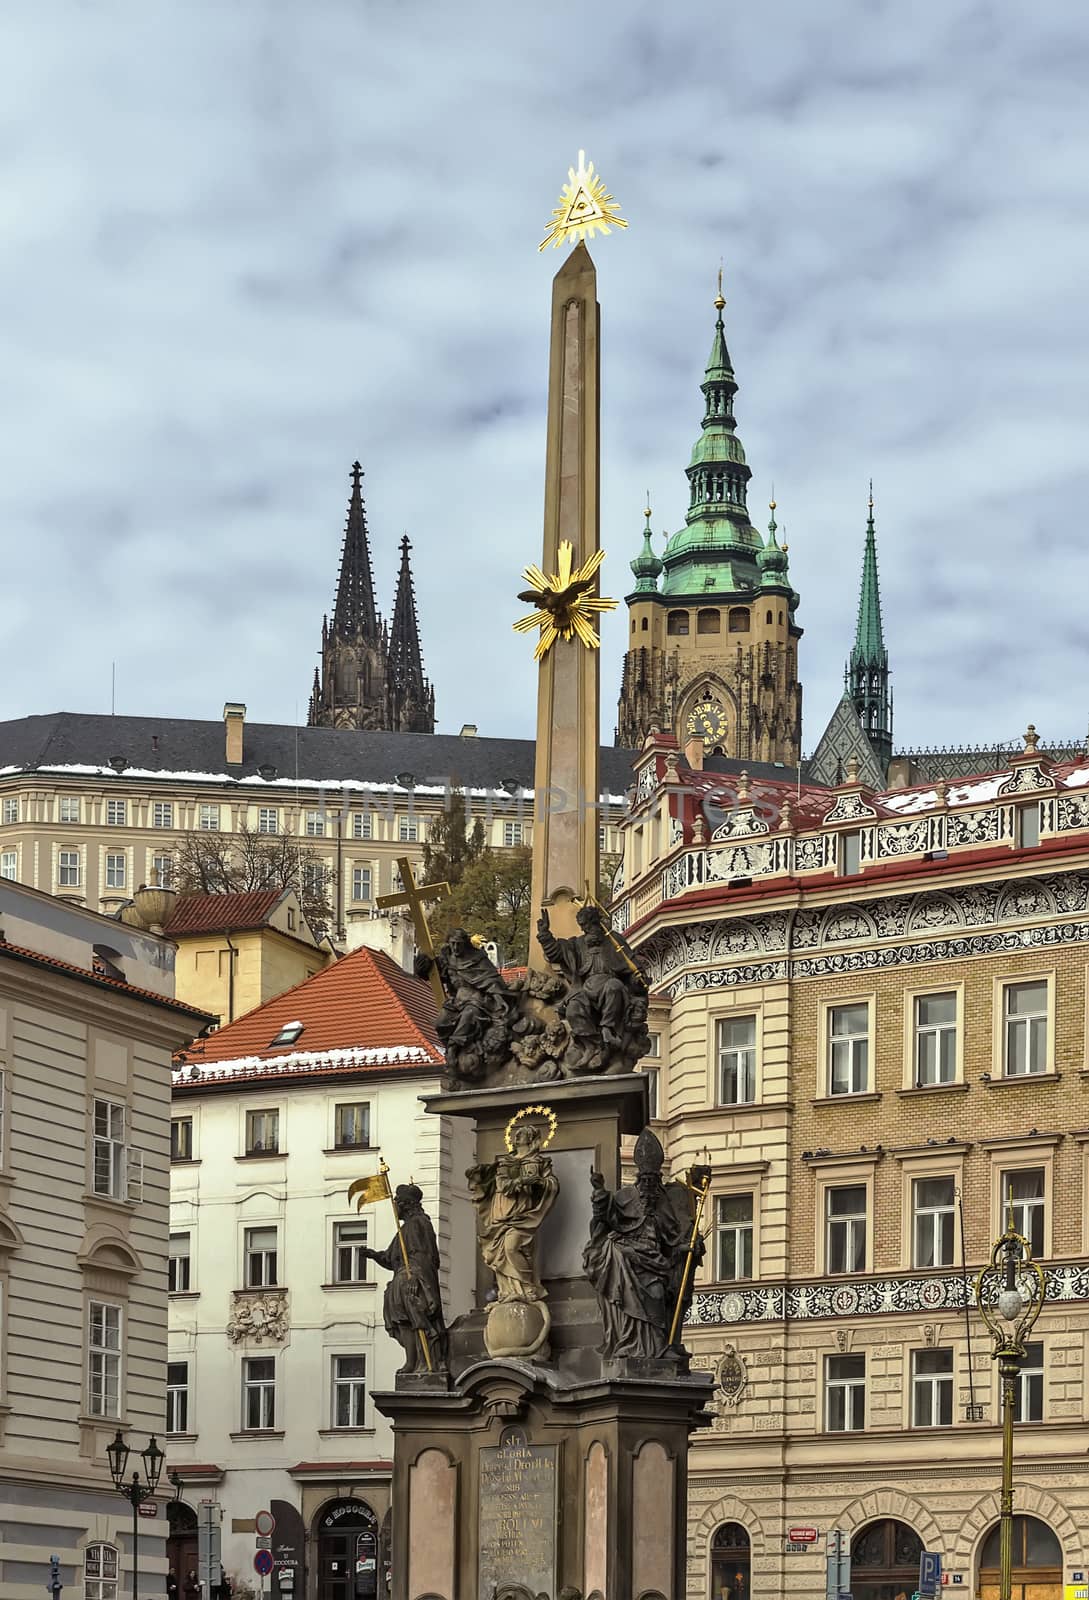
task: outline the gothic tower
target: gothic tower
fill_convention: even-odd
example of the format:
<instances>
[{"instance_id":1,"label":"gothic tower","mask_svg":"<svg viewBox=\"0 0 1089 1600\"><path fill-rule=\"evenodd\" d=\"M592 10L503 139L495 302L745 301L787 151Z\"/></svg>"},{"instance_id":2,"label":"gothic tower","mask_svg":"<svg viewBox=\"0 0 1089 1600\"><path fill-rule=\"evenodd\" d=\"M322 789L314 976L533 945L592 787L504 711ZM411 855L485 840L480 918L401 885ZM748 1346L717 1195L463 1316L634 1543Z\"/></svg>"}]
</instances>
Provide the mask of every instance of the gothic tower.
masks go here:
<instances>
[{"instance_id":1,"label":"gothic tower","mask_svg":"<svg viewBox=\"0 0 1089 1600\"><path fill-rule=\"evenodd\" d=\"M357 460L352 466L352 484L333 617L323 617L320 667L315 672L308 717L309 725L369 730L434 731L434 693L424 678L406 538L402 543L402 566L394 617L395 642L391 640L377 609L366 515L361 490L362 468Z\"/></svg>"},{"instance_id":2,"label":"gothic tower","mask_svg":"<svg viewBox=\"0 0 1089 1600\"><path fill-rule=\"evenodd\" d=\"M888 653L884 641L877 564L873 496L871 483L855 641L846 670L846 686L881 769L886 771L893 754L892 703L889 681Z\"/></svg>"},{"instance_id":3,"label":"gothic tower","mask_svg":"<svg viewBox=\"0 0 1089 1600\"><path fill-rule=\"evenodd\" d=\"M661 560L653 553L648 512L642 550L632 563L637 586L626 598L630 616L628 649L624 662L615 742L637 749L652 728L674 733L682 744L699 735L707 748L739 759L795 765L800 755L801 690L797 674L797 649L801 631L794 620L798 598L789 581L787 547L778 543L774 508L766 543L749 521L746 499L750 471L736 433L733 405L737 386L726 344L720 286L713 341L703 383L704 417L688 468L689 502L685 527L668 539Z\"/></svg>"}]
</instances>

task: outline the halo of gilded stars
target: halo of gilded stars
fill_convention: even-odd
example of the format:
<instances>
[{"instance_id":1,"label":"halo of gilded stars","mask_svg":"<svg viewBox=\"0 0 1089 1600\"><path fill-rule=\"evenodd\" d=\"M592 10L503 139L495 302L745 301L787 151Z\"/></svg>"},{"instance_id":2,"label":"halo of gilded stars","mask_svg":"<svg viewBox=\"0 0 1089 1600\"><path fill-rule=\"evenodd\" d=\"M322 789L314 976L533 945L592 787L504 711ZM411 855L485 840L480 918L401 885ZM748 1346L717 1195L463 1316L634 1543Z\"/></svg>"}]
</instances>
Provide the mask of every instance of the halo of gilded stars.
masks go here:
<instances>
[{"instance_id":1,"label":"halo of gilded stars","mask_svg":"<svg viewBox=\"0 0 1089 1600\"><path fill-rule=\"evenodd\" d=\"M533 1105L521 1108L508 1122L505 1132L505 1144L509 1153L514 1154L513 1131L519 1123L527 1119L539 1117L548 1119L548 1135L542 1138L540 1149L545 1150L555 1137L558 1126L558 1120L552 1108L546 1105Z\"/></svg>"},{"instance_id":2,"label":"halo of gilded stars","mask_svg":"<svg viewBox=\"0 0 1089 1600\"><path fill-rule=\"evenodd\" d=\"M550 245L557 247L564 243L593 237L597 230L607 235L613 227L626 229L629 225L619 214L619 204L607 190L605 183L595 171L592 162L587 163L584 151L579 151L578 167L569 168L568 183L562 187L560 202L553 211L546 235L539 246L539 251L543 251Z\"/></svg>"},{"instance_id":3,"label":"halo of gilded stars","mask_svg":"<svg viewBox=\"0 0 1089 1600\"><path fill-rule=\"evenodd\" d=\"M541 660L557 639L570 640L574 635L589 649L599 648L600 641L591 617L617 608L617 600L591 594L605 552L597 550L579 567L573 568L573 545L565 539L557 548L557 573L549 577L537 565L528 565L523 572L523 578L530 587L518 595L518 599L537 608L531 614L513 623L514 631L527 633L539 627L540 635L534 654L534 660Z\"/></svg>"}]
</instances>

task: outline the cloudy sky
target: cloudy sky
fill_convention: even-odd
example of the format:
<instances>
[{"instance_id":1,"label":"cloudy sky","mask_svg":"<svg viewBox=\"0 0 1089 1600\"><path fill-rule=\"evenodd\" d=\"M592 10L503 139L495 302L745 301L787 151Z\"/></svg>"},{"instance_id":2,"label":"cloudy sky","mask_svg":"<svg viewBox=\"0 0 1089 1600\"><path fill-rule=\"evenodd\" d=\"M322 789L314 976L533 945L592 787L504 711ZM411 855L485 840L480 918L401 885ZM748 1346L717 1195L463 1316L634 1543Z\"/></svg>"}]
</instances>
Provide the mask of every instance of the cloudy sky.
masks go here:
<instances>
[{"instance_id":1,"label":"cloudy sky","mask_svg":"<svg viewBox=\"0 0 1089 1600\"><path fill-rule=\"evenodd\" d=\"M1087 375L1089 10L1060 0L1018 6L962 0L764 0L757 6L554 0L544 7L403 0L15 0L0 18L0 472L5 658L0 715L108 708L115 661L118 712L217 717L225 699L243 699L257 721L303 717L323 612L332 600L351 460L362 459L381 603L391 607L400 534L412 537L426 664L436 683L441 729L529 734L534 683L527 644L510 632L521 566L540 552L549 281L559 257L535 249L568 166L584 146L624 208L631 230L595 243L604 326L602 495L605 593L626 593L649 487L656 532L681 525L720 257L756 522L774 481L799 592L808 749L834 706L854 622L868 476L874 477L883 596L901 745L1012 738L1031 717L1046 737L1081 737L1087 725ZM610 737L625 627L619 614L605 624L602 727Z\"/></svg>"}]
</instances>

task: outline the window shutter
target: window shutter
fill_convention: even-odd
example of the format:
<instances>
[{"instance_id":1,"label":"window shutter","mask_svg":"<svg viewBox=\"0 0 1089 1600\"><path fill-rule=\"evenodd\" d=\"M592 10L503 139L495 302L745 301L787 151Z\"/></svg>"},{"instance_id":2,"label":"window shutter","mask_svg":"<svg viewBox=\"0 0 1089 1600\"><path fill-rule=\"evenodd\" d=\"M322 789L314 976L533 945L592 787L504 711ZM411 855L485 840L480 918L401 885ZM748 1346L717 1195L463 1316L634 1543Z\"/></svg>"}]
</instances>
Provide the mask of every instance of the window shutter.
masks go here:
<instances>
[{"instance_id":1,"label":"window shutter","mask_svg":"<svg viewBox=\"0 0 1089 1600\"><path fill-rule=\"evenodd\" d=\"M130 1149L127 1150L126 1187L125 1199L131 1202L138 1203L143 1201L144 1170L144 1159L142 1151Z\"/></svg>"}]
</instances>

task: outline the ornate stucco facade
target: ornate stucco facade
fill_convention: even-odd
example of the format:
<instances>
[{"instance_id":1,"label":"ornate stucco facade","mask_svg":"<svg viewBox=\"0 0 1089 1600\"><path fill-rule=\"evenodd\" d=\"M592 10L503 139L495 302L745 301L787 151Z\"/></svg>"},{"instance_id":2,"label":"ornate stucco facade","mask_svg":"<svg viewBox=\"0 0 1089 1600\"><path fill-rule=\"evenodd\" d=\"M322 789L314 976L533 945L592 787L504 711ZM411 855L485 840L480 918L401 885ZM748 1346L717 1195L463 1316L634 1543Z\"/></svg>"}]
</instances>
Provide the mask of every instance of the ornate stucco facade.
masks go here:
<instances>
[{"instance_id":1,"label":"ornate stucco facade","mask_svg":"<svg viewBox=\"0 0 1089 1600\"><path fill-rule=\"evenodd\" d=\"M1048 1295L1019 1393L1026 1419L1016 1428L1017 1506L1032 1562L1018 1570L1036 1600L1061 1600L1062 1584L1089 1565L1085 1350L1089 1327L1089 1145L1085 1039L1089 948L1089 765L1051 765L1030 739L1005 771L966 783L875 793L851 778L834 790L746 780L689 768L669 740L650 741L642 757L617 898L618 919L649 970L659 1047L658 1115L674 1171L708 1155L715 1172L708 1255L697 1287L689 1341L697 1361L720 1377L714 1426L693 1440L688 1600L739 1594L786 1598L824 1592L824 1533L839 1526L851 1541L855 1600L888 1600L903 1589L919 1547L941 1551L951 1586L989 1597L996 1583L991 1533L997 1516L1000 1452L997 1388L986 1329L971 1303L971 1282L1000 1230L1007 1191L1047 1270ZM819 1529L815 1544L791 1548L791 1527Z\"/></svg>"}]
</instances>

